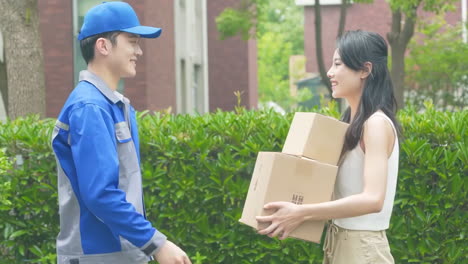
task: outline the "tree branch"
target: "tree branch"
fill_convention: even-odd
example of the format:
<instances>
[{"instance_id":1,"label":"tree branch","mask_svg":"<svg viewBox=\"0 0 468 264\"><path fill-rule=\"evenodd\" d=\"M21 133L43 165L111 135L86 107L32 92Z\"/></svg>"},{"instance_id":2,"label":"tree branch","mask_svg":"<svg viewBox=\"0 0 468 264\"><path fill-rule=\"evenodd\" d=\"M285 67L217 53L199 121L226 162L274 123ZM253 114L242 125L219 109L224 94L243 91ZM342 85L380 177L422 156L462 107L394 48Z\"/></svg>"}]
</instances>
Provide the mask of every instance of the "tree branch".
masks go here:
<instances>
[{"instance_id":1,"label":"tree branch","mask_svg":"<svg viewBox=\"0 0 468 264\"><path fill-rule=\"evenodd\" d=\"M387 33L387 38L390 44L392 45L396 42L398 41L401 29L401 16L402 16L400 8L392 11L392 20L391 31Z\"/></svg>"},{"instance_id":2,"label":"tree branch","mask_svg":"<svg viewBox=\"0 0 468 264\"><path fill-rule=\"evenodd\" d=\"M407 44L412 37L413 36L416 22L416 16L417 6L414 7L414 8L408 11L409 12L405 14L405 21L402 33L401 34L400 39L402 44Z\"/></svg>"},{"instance_id":3,"label":"tree branch","mask_svg":"<svg viewBox=\"0 0 468 264\"><path fill-rule=\"evenodd\" d=\"M331 84L326 74L326 70L325 69L323 55L321 29L321 12L320 0L315 0L315 4L314 8L315 14L315 28L316 50L317 62L322 82L327 88L331 96L332 93Z\"/></svg>"},{"instance_id":4,"label":"tree branch","mask_svg":"<svg viewBox=\"0 0 468 264\"><path fill-rule=\"evenodd\" d=\"M401 16L402 18L401 10L399 9L392 11L392 23L391 28L392 32L399 33L401 32Z\"/></svg>"},{"instance_id":5,"label":"tree branch","mask_svg":"<svg viewBox=\"0 0 468 264\"><path fill-rule=\"evenodd\" d=\"M342 0L341 6L340 9L340 14L339 27L337 36L340 37L342 36L345 28L346 15L347 15L348 0Z\"/></svg>"}]
</instances>

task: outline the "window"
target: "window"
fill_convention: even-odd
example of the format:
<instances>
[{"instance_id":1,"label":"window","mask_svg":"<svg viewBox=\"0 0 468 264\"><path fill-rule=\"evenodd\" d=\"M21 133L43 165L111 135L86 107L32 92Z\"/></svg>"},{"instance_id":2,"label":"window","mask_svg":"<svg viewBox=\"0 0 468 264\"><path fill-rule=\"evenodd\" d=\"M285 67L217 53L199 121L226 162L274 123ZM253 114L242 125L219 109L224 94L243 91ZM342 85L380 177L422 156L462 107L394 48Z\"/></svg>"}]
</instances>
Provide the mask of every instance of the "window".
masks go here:
<instances>
[{"instance_id":1,"label":"window","mask_svg":"<svg viewBox=\"0 0 468 264\"><path fill-rule=\"evenodd\" d=\"M77 37L83 23L86 12L93 7L104 2L101 0L73 0L73 39L74 61L74 85L78 84L79 78L79 72L86 69L87 66L82 56L79 43ZM123 94L124 88L124 81L120 80L117 90Z\"/></svg>"},{"instance_id":2,"label":"window","mask_svg":"<svg viewBox=\"0 0 468 264\"><path fill-rule=\"evenodd\" d=\"M192 77L193 82L192 91L193 92L192 97L192 101L193 99L192 105L199 111L204 111L203 85L202 80L203 82L203 77L202 66L198 64L194 64L193 75L193 79Z\"/></svg>"},{"instance_id":3,"label":"window","mask_svg":"<svg viewBox=\"0 0 468 264\"><path fill-rule=\"evenodd\" d=\"M180 95L181 99L180 106L180 110L182 113L186 113L188 111L187 102L186 104L187 99L187 95L186 90L187 92L186 77L186 68L185 61L186 60L182 59L180 61L180 77L181 93Z\"/></svg>"}]
</instances>

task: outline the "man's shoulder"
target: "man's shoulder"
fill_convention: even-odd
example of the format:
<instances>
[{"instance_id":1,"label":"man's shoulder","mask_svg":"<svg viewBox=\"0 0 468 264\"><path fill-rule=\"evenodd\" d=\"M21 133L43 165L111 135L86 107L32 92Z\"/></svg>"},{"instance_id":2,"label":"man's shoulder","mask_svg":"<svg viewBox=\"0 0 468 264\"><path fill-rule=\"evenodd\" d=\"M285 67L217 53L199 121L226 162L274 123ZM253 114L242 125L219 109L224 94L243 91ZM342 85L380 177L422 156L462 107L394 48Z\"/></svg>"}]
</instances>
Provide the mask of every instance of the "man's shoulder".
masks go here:
<instances>
[{"instance_id":1,"label":"man's shoulder","mask_svg":"<svg viewBox=\"0 0 468 264\"><path fill-rule=\"evenodd\" d=\"M87 104L95 104L99 105L103 107L111 106L112 104L93 84L86 81L80 81L71 93L68 100L70 104L78 104L82 105Z\"/></svg>"},{"instance_id":2,"label":"man's shoulder","mask_svg":"<svg viewBox=\"0 0 468 264\"><path fill-rule=\"evenodd\" d=\"M101 108L104 112L111 112L113 104L91 83L84 81L80 81L70 94L61 112L61 116L67 116L74 111L86 107L97 107Z\"/></svg>"},{"instance_id":3,"label":"man's shoulder","mask_svg":"<svg viewBox=\"0 0 468 264\"><path fill-rule=\"evenodd\" d=\"M80 81L70 94L69 99L73 100L74 102L101 101L108 103L108 102L105 97L92 83L85 81Z\"/></svg>"}]
</instances>

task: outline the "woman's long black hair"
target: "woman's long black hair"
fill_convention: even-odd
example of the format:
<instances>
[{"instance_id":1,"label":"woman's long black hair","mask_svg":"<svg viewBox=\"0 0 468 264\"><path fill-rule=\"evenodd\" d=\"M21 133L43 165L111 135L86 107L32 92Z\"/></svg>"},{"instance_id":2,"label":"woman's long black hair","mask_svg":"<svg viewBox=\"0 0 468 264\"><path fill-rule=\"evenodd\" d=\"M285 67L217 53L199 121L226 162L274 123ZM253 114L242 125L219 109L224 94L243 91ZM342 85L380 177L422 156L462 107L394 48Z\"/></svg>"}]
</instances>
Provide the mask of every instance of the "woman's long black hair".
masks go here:
<instances>
[{"instance_id":1,"label":"woman's long black hair","mask_svg":"<svg viewBox=\"0 0 468 264\"><path fill-rule=\"evenodd\" d=\"M364 86L358 108L355 117L350 124L350 117L351 113L349 106L342 116L342 121L349 123L350 125L347 130L342 155L356 147L362 137L364 124L367 119L378 110L382 110L392 121L397 131L398 135L401 133L401 128L395 117L397 106L396 100L394 96L393 86L387 64L388 50L387 45L383 37L376 33L358 30L354 31L349 31L342 35L337 41L337 49L343 63L349 68L355 71L366 70L365 63L369 62L373 64L371 72L365 81Z\"/></svg>"}]
</instances>

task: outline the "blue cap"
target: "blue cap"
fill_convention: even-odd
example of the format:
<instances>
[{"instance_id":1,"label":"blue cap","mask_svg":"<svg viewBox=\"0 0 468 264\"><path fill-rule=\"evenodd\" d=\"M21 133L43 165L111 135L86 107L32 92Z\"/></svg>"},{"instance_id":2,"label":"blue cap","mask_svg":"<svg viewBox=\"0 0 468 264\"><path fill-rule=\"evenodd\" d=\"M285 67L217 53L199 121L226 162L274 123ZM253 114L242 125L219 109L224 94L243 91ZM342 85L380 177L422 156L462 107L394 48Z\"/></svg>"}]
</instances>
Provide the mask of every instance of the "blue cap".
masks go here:
<instances>
[{"instance_id":1,"label":"blue cap","mask_svg":"<svg viewBox=\"0 0 468 264\"><path fill-rule=\"evenodd\" d=\"M156 38L160 36L161 32L161 28L150 27L141 25L135 12L129 4L124 2L104 2L92 8L86 13L82 27L78 36L78 41L94 35L107 32L118 31L133 33L145 38Z\"/></svg>"}]
</instances>

